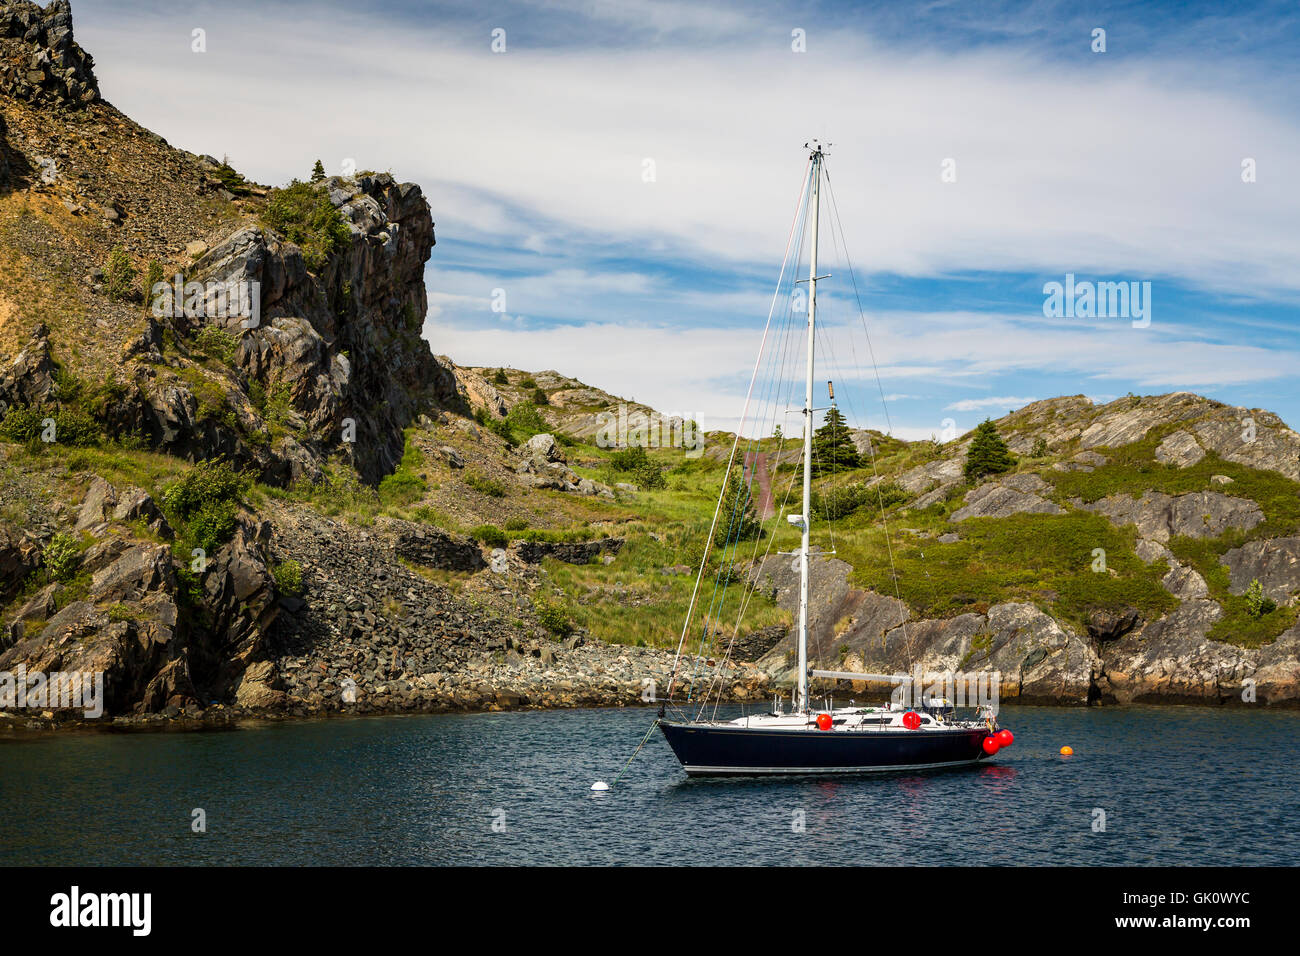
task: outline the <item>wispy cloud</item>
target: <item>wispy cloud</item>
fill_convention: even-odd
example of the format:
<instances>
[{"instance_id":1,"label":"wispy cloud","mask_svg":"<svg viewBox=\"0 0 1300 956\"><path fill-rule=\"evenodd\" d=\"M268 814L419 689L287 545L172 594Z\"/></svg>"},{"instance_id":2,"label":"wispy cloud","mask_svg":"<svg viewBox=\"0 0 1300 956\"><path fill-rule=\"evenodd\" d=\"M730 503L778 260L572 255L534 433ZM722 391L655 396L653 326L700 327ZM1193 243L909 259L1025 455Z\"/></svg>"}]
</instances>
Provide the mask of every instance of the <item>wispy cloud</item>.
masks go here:
<instances>
[{"instance_id":1,"label":"wispy cloud","mask_svg":"<svg viewBox=\"0 0 1300 956\"><path fill-rule=\"evenodd\" d=\"M798 145L813 134L836 142L830 161L834 196L860 276L881 374L913 417L897 426L928 435L943 417L1026 400L972 396L1138 389L1210 388L1244 403L1263 387L1300 416L1292 379L1299 357L1288 333L1300 295L1300 107L1292 45L1300 34L1294 5L1266 3L1256 19L1149 4L1108 11L1109 53L1090 53L1091 12L1044 0L969 8L951 4L801 5L567 0L551 5L366 0L310 4L227 0L184 5L107 0L76 8L78 39L95 54L103 92L114 104L183 148L230 157L242 171L271 184L304 175L318 156L333 173L346 158L423 184L438 222L426 333L434 349L467 363L552 366L673 411L686 405L716 423L736 414L783 249L803 161ZM1155 282L1152 328L1041 321L1041 285L1064 274ZM826 336L849 381L873 380L845 322L829 322ZM208 53L190 52L193 28L208 30ZM506 30L507 52L493 54L491 30ZM807 53L791 51L793 28L806 31ZM1243 160L1255 161L1256 182L1242 182ZM506 310L493 313L494 289L506 291ZM944 161L953 160L956 182L940 179Z\"/></svg>"},{"instance_id":2,"label":"wispy cloud","mask_svg":"<svg viewBox=\"0 0 1300 956\"><path fill-rule=\"evenodd\" d=\"M1012 410L1031 403L1038 399L1030 397L1005 396L974 399L964 399L944 406L945 410L960 411L966 412L992 408L998 408L1006 410Z\"/></svg>"}]
</instances>

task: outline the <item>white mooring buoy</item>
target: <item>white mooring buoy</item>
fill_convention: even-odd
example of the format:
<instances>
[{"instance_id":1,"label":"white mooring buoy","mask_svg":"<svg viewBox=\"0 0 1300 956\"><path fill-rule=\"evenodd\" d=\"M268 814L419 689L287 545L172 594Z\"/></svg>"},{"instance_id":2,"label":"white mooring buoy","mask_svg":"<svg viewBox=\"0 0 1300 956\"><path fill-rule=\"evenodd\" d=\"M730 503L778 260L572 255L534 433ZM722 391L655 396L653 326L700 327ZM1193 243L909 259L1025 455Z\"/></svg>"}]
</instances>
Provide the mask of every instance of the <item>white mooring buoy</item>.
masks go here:
<instances>
[{"instance_id":1,"label":"white mooring buoy","mask_svg":"<svg viewBox=\"0 0 1300 956\"><path fill-rule=\"evenodd\" d=\"M594 791L602 792L610 789L609 784L603 781L598 781L593 783L590 789Z\"/></svg>"}]
</instances>

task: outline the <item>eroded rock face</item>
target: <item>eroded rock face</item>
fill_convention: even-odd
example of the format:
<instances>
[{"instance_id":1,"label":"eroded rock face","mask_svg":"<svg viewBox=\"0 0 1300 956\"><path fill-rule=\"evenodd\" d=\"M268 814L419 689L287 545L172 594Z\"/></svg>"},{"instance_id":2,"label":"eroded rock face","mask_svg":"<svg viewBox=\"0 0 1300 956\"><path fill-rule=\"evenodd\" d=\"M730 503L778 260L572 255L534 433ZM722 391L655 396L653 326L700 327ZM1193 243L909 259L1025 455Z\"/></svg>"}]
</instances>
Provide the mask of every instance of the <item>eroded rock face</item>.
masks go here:
<instances>
[{"instance_id":1,"label":"eroded rock face","mask_svg":"<svg viewBox=\"0 0 1300 956\"><path fill-rule=\"evenodd\" d=\"M376 483L396 468L403 451L403 429L436 405L468 413L451 365L437 362L419 331L428 304L422 272L435 240L429 206L419 188L380 174L349 180L334 177L324 185L348 225L348 241L312 273L298 247L261 228L245 225L208 248L200 246L189 280L260 292L255 318L246 309L228 308L226 317L166 317L160 321L174 327L182 357L178 371L161 364L162 324L152 319L144 336L126 349L133 380L123 396L107 403L102 416L109 435L132 433L146 437L151 446L191 460L221 457L275 485L320 477L322 461L338 453L351 461L366 482ZM231 372L188 367L184 343L193 341L205 324L217 325L238 339ZM269 428L265 409L251 400L255 387L284 409L288 434ZM40 378L29 370L23 379L39 384Z\"/></svg>"},{"instance_id":2,"label":"eroded rock face","mask_svg":"<svg viewBox=\"0 0 1300 956\"><path fill-rule=\"evenodd\" d=\"M1063 514L1063 509L1040 495L1050 491L1050 486L1037 475L1025 473L986 483L966 495L964 507L953 513L951 520L957 522L977 517L1001 518L1020 513Z\"/></svg>"},{"instance_id":3,"label":"eroded rock face","mask_svg":"<svg viewBox=\"0 0 1300 956\"><path fill-rule=\"evenodd\" d=\"M148 493L137 487L131 487L120 495L111 516L114 521L121 522L139 521L156 534L165 539L170 539L175 535L161 510Z\"/></svg>"},{"instance_id":4,"label":"eroded rock face","mask_svg":"<svg viewBox=\"0 0 1300 956\"><path fill-rule=\"evenodd\" d=\"M93 69L93 58L76 43L73 37L71 8L68 0L53 0L43 8L26 0L6 0L0 7L0 47L6 55L0 67L0 92L20 99L74 109L81 109L99 98L99 89Z\"/></svg>"},{"instance_id":5,"label":"eroded rock face","mask_svg":"<svg viewBox=\"0 0 1300 956\"><path fill-rule=\"evenodd\" d=\"M233 539L210 558L200 580L199 602L182 626L179 608L182 598L177 567L169 546L130 540L108 522L96 522L92 532L104 535L82 554L80 570L91 574L86 601L74 601L55 613L53 584L30 598L7 623L0 671L24 667L28 673L63 671L103 672L105 715L158 712L228 698L246 666L261 653L263 640L278 610L273 579L265 559L269 526L241 515ZM109 509L106 482L89 493L86 500L97 516ZM123 501L142 507L142 499L132 494ZM128 507L117 521L139 512L137 507ZM5 535L0 534L0 560L5 554Z\"/></svg>"},{"instance_id":6,"label":"eroded rock face","mask_svg":"<svg viewBox=\"0 0 1300 956\"><path fill-rule=\"evenodd\" d=\"M274 580L266 558L271 531L269 522L241 516L232 539L213 556L203 577L204 603L211 619L210 625L192 642L191 667L197 680L211 688L218 698L228 693L248 665L261 657L266 636L279 611Z\"/></svg>"},{"instance_id":7,"label":"eroded rock face","mask_svg":"<svg viewBox=\"0 0 1300 956\"><path fill-rule=\"evenodd\" d=\"M1187 600L1171 613L1123 639L1108 651L1097 681L1100 699L1122 703L1218 701L1239 687L1242 679L1251 675L1256 668L1249 652L1231 645L1209 641L1205 635L1223 613L1217 602L1209 600Z\"/></svg>"},{"instance_id":8,"label":"eroded rock face","mask_svg":"<svg viewBox=\"0 0 1300 956\"><path fill-rule=\"evenodd\" d=\"M50 350L48 339L48 329L43 325L38 325L33 331L28 344L0 374L0 418L10 407L19 406L41 405L50 400L55 390L54 374L56 369Z\"/></svg>"},{"instance_id":9,"label":"eroded rock face","mask_svg":"<svg viewBox=\"0 0 1300 956\"><path fill-rule=\"evenodd\" d=\"M566 459L561 448L553 435L544 433L535 435L526 442L520 452L526 457L542 462L564 463Z\"/></svg>"},{"instance_id":10,"label":"eroded rock face","mask_svg":"<svg viewBox=\"0 0 1300 956\"><path fill-rule=\"evenodd\" d=\"M941 620L916 620L893 598L852 588L847 581L849 566L831 557L815 559L809 655L814 667L880 674L957 671L967 674L997 671L1001 676L1000 696L1005 701L1081 704L1103 702L1239 702L1247 690L1262 704L1300 704L1300 624L1267 646L1249 649L1209 640L1209 630L1223 615L1219 604L1205 597L1201 576L1174 563L1165 585L1183 598L1178 608L1161 618L1143 623L1137 611L1093 610L1083 635L1030 604L1011 602ZM798 572L787 560L768 559L756 580L783 608L796 609ZM792 628L757 664L778 683L794 680L795 633ZM890 686L842 682L834 696L888 694Z\"/></svg>"},{"instance_id":11,"label":"eroded rock face","mask_svg":"<svg viewBox=\"0 0 1300 956\"><path fill-rule=\"evenodd\" d=\"M960 456L938 460L913 468L899 476L896 483L906 491L913 494L918 494L929 490L937 484L945 487L961 480L963 476L964 463Z\"/></svg>"},{"instance_id":12,"label":"eroded rock face","mask_svg":"<svg viewBox=\"0 0 1300 956\"><path fill-rule=\"evenodd\" d=\"M1222 562L1229 568L1232 594L1243 594L1255 578L1259 580L1266 596L1281 604L1289 603L1300 590L1300 537L1289 537L1249 542L1241 548L1232 549L1223 555Z\"/></svg>"},{"instance_id":13,"label":"eroded rock face","mask_svg":"<svg viewBox=\"0 0 1300 956\"><path fill-rule=\"evenodd\" d=\"M40 566L40 548L33 542L24 540L15 529L0 524L0 600L7 600L18 592L27 576Z\"/></svg>"},{"instance_id":14,"label":"eroded rock face","mask_svg":"<svg viewBox=\"0 0 1300 956\"><path fill-rule=\"evenodd\" d=\"M1080 444L1086 449L1101 447L1120 447L1140 440L1154 427L1173 421L1181 421L1197 417L1205 413L1210 405L1205 399L1192 393L1179 392L1132 402L1124 398L1100 408L1095 421L1086 427L1079 436Z\"/></svg>"},{"instance_id":15,"label":"eroded rock face","mask_svg":"<svg viewBox=\"0 0 1300 956\"><path fill-rule=\"evenodd\" d=\"M92 480L79 512L75 527L78 531L90 529L103 524L108 513L117 503L117 492L104 478L96 476Z\"/></svg>"},{"instance_id":16,"label":"eroded rock face","mask_svg":"<svg viewBox=\"0 0 1300 956\"><path fill-rule=\"evenodd\" d=\"M1179 430L1166 437L1156 448L1154 454L1156 460L1182 468L1190 467L1204 458L1205 452L1193 436L1187 431Z\"/></svg>"},{"instance_id":17,"label":"eroded rock face","mask_svg":"<svg viewBox=\"0 0 1300 956\"><path fill-rule=\"evenodd\" d=\"M1273 413L1256 409L1226 408L1193 426L1196 436L1201 445L1226 460L1256 468L1276 471L1294 480L1300 480L1300 436L1289 428Z\"/></svg>"},{"instance_id":18,"label":"eroded rock face","mask_svg":"<svg viewBox=\"0 0 1300 956\"><path fill-rule=\"evenodd\" d=\"M1076 502L1080 508L1104 515L1115 525L1135 525L1141 537L1165 543L1172 537L1182 535L1201 538L1217 537L1230 528L1249 530L1261 522L1265 516L1258 504L1249 499L1229 496L1216 492L1198 492L1176 496L1147 491L1139 500L1124 494L1110 496L1093 503Z\"/></svg>"}]
</instances>

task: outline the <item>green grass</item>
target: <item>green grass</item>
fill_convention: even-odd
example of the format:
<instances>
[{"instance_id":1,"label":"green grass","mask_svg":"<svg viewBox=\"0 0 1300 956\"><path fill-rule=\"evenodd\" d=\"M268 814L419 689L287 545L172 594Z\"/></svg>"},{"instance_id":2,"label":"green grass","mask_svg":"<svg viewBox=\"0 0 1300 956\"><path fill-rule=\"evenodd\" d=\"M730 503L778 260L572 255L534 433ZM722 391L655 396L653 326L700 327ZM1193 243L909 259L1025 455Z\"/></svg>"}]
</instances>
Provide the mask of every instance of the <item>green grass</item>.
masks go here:
<instances>
[{"instance_id":1,"label":"green grass","mask_svg":"<svg viewBox=\"0 0 1300 956\"><path fill-rule=\"evenodd\" d=\"M613 564L573 565L547 558L542 564L553 584L563 592L563 606L572 620L593 636L606 642L670 648L677 647L695 579L695 566L688 575L662 574L663 567L687 563L708 532L702 529L653 525L661 540L649 538L650 524L625 528L626 542ZM761 593L750 595L739 581L733 582L714 611L722 633L714 642L714 647L724 646L734 630L741 599L753 597L739 629L743 635L776 623L788 625L791 618ZM713 595L710 578L702 589L705 610ZM694 624L702 621L698 611Z\"/></svg>"},{"instance_id":2,"label":"green grass","mask_svg":"<svg viewBox=\"0 0 1300 956\"><path fill-rule=\"evenodd\" d=\"M405 442L403 458L395 471L381 480L377 491L380 502L387 507L400 507L410 505L420 500L428 489L427 483L418 471L424 466L424 457L408 435Z\"/></svg>"},{"instance_id":3,"label":"green grass","mask_svg":"<svg viewBox=\"0 0 1300 956\"><path fill-rule=\"evenodd\" d=\"M314 272L320 271L330 256L345 246L349 238L348 226L342 214L330 201L328 190L323 184L305 183L295 180L290 185L272 192L263 215L264 222L300 248L308 268Z\"/></svg>"},{"instance_id":4,"label":"green grass","mask_svg":"<svg viewBox=\"0 0 1300 956\"><path fill-rule=\"evenodd\" d=\"M1172 609L1178 603L1159 583L1168 567L1144 564L1133 551L1135 532L1130 528L1115 528L1103 517L1083 512L1068 512L1062 515L1015 515L1008 518L973 518L956 526L962 540L946 544L896 531L891 535L900 598L923 617L946 617L973 610L981 613L999 602L1020 601L1036 604L1063 620L1081 625L1090 609L1134 607L1150 619ZM853 583L889 595L896 593L883 531L876 524L858 525L842 529L835 543L839 556L854 566ZM939 514L909 516L909 525L935 533L952 530ZM1093 572L1094 548L1106 551L1107 572ZM813 538L828 551L831 543L828 536L816 533ZM777 545L788 551L795 541L793 533L783 532L790 539Z\"/></svg>"}]
</instances>

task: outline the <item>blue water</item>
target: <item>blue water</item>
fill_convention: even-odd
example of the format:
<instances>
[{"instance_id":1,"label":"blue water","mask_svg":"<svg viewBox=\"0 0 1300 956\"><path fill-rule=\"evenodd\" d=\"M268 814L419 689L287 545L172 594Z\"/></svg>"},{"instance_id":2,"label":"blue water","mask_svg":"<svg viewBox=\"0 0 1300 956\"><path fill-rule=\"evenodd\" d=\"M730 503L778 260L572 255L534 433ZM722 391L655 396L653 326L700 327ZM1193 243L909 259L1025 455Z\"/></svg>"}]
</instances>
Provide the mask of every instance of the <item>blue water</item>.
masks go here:
<instances>
[{"instance_id":1,"label":"blue water","mask_svg":"<svg viewBox=\"0 0 1300 956\"><path fill-rule=\"evenodd\" d=\"M1295 864L1300 861L1299 713L1173 707L1112 709L1006 708L1002 719L1018 739L994 764L962 770L825 780L687 780L657 731L616 788L601 795L588 790L596 779L612 780L654 718L649 710L597 710L339 719L200 733L78 734L0 740L0 863L5 864L1020 864ZM193 809L206 811L206 833L191 831ZM1105 832L1094 832L1095 807L1105 811ZM1074 757L1058 756L1063 743L1074 747Z\"/></svg>"}]
</instances>

